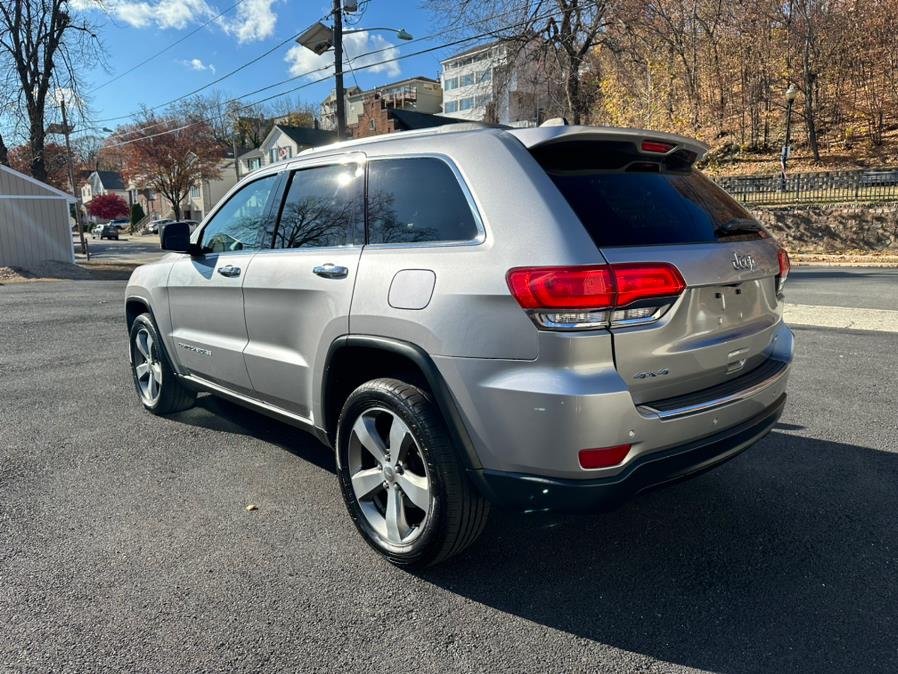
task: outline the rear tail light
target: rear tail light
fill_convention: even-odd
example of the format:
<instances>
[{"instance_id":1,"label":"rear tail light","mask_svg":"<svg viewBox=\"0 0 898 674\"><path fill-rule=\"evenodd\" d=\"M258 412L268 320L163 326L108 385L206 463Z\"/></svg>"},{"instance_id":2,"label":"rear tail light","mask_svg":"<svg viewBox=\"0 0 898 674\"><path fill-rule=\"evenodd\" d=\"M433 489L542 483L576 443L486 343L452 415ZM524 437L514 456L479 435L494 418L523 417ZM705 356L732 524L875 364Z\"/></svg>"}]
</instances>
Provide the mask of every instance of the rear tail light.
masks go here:
<instances>
[{"instance_id":1,"label":"rear tail light","mask_svg":"<svg viewBox=\"0 0 898 674\"><path fill-rule=\"evenodd\" d=\"M778 295L782 294L785 283L789 275L791 267L791 262L788 253L784 248L779 248L778 253L779 273L776 280L776 289Z\"/></svg>"},{"instance_id":2,"label":"rear tail light","mask_svg":"<svg viewBox=\"0 0 898 674\"><path fill-rule=\"evenodd\" d=\"M521 307L528 311L538 326L551 329L579 329L605 327L611 324L628 324L648 322L657 319L672 302L685 289L685 282L675 266L665 263L629 263L624 264L585 266L517 268L510 270L506 276L509 288Z\"/></svg>"},{"instance_id":3,"label":"rear tail light","mask_svg":"<svg viewBox=\"0 0 898 674\"><path fill-rule=\"evenodd\" d=\"M607 448L587 449L579 450L579 462L581 467L585 469L591 469L604 468L619 465L627 456L631 448L630 444L616 446Z\"/></svg>"}]
</instances>

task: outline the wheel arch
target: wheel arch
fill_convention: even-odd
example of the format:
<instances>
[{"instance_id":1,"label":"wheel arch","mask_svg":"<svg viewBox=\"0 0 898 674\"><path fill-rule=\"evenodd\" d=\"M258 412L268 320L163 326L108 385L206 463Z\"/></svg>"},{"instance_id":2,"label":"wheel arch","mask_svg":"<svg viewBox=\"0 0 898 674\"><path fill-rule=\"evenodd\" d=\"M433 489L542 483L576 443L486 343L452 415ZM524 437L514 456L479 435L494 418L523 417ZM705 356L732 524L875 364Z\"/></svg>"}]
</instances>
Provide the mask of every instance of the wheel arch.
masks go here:
<instances>
[{"instance_id":1,"label":"wheel arch","mask_svg":"<svg viewBox=\"0 0 898 674\"><path fill-rule=\"evenodd\" d=\"M337 421L344 402L357 386L374 378L389 376L402 378L427 390L432 396L448 429L453 445L458 448L466 468L481 468L480 462L455 399L430 356L417 345L401 340L376 336L348 335L339 338L332 343L327 354L321 382L321 426L332 446L336 446Z\"/></svg>"},{"instance_id":2,"label":"wheel arch","mask_svg":"<svg viewBox=\"0 0 898 674\"><path fill-rule=\"evenodd\" d=\"M153 316L153 313L149 303L145 298L137 296L131 296L126 299L125 307L126 319L126 326L129 332L135 319L142 313L149 313Z\"/></svg>"}]
</instances>

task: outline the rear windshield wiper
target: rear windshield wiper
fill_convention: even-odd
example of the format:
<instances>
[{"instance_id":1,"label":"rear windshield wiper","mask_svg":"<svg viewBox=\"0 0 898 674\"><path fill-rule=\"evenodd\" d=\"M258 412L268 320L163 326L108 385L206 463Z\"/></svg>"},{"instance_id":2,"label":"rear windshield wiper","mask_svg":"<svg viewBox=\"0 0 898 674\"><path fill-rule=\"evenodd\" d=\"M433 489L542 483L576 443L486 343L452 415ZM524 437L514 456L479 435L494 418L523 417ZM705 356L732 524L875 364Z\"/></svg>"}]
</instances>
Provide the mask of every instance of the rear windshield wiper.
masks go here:
<instances>
[{"instance_id":1,"label":"rear windshield wiper","mask_svg":"<svg viewBox=\"0 0 898 674\"><path fill-rule=\"evenodd\" d=\"M752 219L744 218L735 218L716 226L714 234L718 237L731 237L743 235L754 235L761 234L766 231L759 223Z\"/></svg>"}]
</instances>

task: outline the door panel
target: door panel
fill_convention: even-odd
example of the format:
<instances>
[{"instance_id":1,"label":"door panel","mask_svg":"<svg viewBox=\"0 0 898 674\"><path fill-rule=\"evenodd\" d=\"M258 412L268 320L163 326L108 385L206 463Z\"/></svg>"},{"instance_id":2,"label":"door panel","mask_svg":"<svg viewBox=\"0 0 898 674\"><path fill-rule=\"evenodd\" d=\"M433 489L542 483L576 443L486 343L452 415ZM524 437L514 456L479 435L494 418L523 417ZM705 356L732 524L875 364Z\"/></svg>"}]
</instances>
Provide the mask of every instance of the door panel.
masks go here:
<instances>
[{"instance_id":1,"label":"door panel","mask_svg":"<svg viewBox=\"0 0 898 674\"><path fill-rule=\"evenodd\" d=\"M199 258L186 257L173 265L169 280L170 308L173 328L172 340L178 361L190 372L227 386L248 391L251 387L243 358L243 351L247 342L246 324L243 313L243 279L253 257L253 252L212 254ZM218 271L228 267L241 270L239 275L223 275Z\"/></svg>"},{"instance_id":2,"label":"door panel","mask_svg":"<svg viewBox=\"0 0 898 674\"><path fill-rule=\"evenodd\" d=\"M274 250L261 252L254 257L243 286L248 342L243 356L256 397L312 420L314 393L327 352L334 339L349 332L350 305L364 238L363 203L364 165L360 159L345 159L339 164L322 163L297 169L289 176L273 240Z\"/></svg>"},{"instance_id":3,"label":"door panel","mask_svg":"<svg viewBox=\"0 0 898 674\"><path fill-rule=\"evenodd\" d=\"M245 310L249 341L244 352L245 362L256 396L307 418L312 418L312 402L315 396L314 388L329 347L333 340L349 332L349 315L353 289L362 247L347 247L339 249L301 249L264 252L255 256L244 284ZM330 278L316 274L313 269L327 265L347 268L346 276Z\"/></svg>"},{"instance_id":4,"label":"door panel","mask_svg":"<svg viewBox=\"0 0 898 674\"><path fill-rule=\"evenodd\" d=\"M279 174L271 174L248 182L233 191L204 224L201 232L195 235L202 254L194 257L185 256L173 265L169 278L169 298L175 359L190 372L237 391L250 392L251 386L243 358L243 352L248 339L244 315L243 284L252 259L260 248L269 246L272 239L274 218L272 208L278 194Z\"/></svg>"}]
</instances>

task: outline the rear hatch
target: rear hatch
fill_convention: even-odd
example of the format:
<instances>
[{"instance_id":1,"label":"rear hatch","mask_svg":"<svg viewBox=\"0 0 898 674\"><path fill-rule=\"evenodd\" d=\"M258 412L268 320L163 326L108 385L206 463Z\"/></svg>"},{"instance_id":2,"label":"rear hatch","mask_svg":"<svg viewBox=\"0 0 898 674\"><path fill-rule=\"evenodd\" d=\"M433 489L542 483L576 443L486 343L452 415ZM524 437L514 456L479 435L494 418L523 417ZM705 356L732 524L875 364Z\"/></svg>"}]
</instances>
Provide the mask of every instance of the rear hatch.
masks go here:
<instances>
[{"instance_id":1,"label":"rear hatch","mask_svg":"<svg viewBox=\"0 0 898 674\"><path fill-rule=\"evenodd\" d=\"M569 127L557 130L537 129L515 132L563 194L609 265L627 267L647 263L667 263L676 266L687 288L676 297L630 305L628 312L618 311L611 325L616 366L638 404L690 395L713 387L714 392L765 365L782 311L778 288L780 271L779 248L757 221L721 189L692 167L704 147L681 137L626 130L597 130Z\"/></svg>"}]
</instances>

